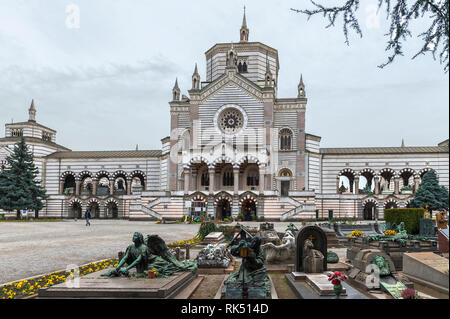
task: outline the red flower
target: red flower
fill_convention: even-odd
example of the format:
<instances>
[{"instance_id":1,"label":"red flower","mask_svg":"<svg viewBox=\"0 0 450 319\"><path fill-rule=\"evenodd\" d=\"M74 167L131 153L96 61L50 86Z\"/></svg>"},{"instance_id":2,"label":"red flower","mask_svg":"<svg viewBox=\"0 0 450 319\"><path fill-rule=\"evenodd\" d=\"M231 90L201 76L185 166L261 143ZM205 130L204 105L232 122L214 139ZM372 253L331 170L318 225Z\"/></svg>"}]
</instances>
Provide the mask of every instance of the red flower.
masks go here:
<instances>
[{"instance_id":1,"label":"red flower","mask_svg":"<svg viewBox=\"0 0 450 319\"><path fill-rule=\"evenodd\" d=\"M334 285L339 285L340 284L340 280L336 279L334 279L334 281L333 279L331 283Z\"/></svg>"}]
</instances>

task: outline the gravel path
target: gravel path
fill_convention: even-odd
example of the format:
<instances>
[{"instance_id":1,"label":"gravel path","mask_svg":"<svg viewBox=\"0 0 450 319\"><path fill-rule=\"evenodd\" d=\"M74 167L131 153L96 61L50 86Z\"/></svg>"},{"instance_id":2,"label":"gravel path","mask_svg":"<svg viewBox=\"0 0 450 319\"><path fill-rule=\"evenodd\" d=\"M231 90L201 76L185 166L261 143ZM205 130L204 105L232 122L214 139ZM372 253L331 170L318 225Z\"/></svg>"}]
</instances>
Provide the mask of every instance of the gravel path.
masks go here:
<instances>
[{"instance_id":1,"label":"gravel path","mask_svg":"<svg viewBox=\"0 0 450 319\"><path fill-rule=\"evenodd\" d=\"M90 227L86 227L84 220L55 222L0 222L0 284L50 272L64 269L71 264L79 265L93 261L117 256L118 251L124 250L131 242L134 231L142 232L145 236L149 234L158 234L168 243L174 241L192 238L197 232L200 225L178 224L157 224L153 222L132 222L124 220L97 220L93 219Z\"/></svg>"}]
</instances>

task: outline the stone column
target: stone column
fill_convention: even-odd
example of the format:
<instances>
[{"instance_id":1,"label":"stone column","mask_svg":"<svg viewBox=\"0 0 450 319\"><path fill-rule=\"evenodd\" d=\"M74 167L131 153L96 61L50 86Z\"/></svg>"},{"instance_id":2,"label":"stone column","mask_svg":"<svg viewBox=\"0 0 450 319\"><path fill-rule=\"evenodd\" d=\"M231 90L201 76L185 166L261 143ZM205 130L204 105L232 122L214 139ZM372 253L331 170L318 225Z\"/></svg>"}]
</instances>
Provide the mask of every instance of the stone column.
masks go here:
<instances>
[{"instance_id":1,"label":"stone column","mask_svg":"<svg viewBox=\"0 0 450 319\"><path fill-rule=\"evenodd\" d=\"M394 194L397 195L399 194L399 189L400 177L394 177Z\"/></svg>"},{"instance_id":2,"label":"stone column","mask_svg":"<svg viewBox=\"0 0 450 319\"><path fill-rule=\"evenodd\" d=\"M80 188L81 182L80 180L76 180L75 183L76 184L75 189L75 195L78 196L80 195Z\"/></svg>"},{"instance_id":3,"label":"stone column","mask_svg":"<svg viewBox=\"0 0 450 319\"><path fill-rule=\"evenodd\" d=\"M109 183L110 184L109 187L109 191L111 196L115 195L114 194L114 180L110 180Z\"/></svg>"},{"instance_id":4,"label":"stone column","mask_svg":"<svg viewBox=\"0 0 450 319\"><path fill-rule=\"evenodd\" d=\"M358 195L359 193L359 185L360 177L358 176L355 177L354 186L354 190L355 190L354 194Z\"/></svg>"},{"instance_id":5,"label":"stone column","mask_svg":"<svg viewBox=\"0 0 450 319\"><path fill-rule=\"evenodd\" d=\"M132 180L131 178L127 178L126 180L127 188L127 195L131 195L131 188Z\"/></svg>"},{"instance_id":6,"label":"stone column","mask_svg":"<svg viewBox=\"0 0 450 319\"><path fill-rule=\"evenodd\" d=\"M414 177L414 191L415 193L418 189L420 184L420 177Z\"/></svg>"},{"instance_id":7,"label":"stone column","mask_svg":"<svg viewBox=\"0 0 450 319\"><path fill-rule=\"evenodd\" d=\"M60 180L59 185L59 194L62 195L64 194L64 180Z\"/></svg>"},{"instance_id":8,"label":"stone column","mask_svg":"<svg viewBox=\"0 0 450 319\"><path fill-rule=\"evenodd\" d=\"M214 192L214 183L215 171L215 167L209 167L208 171L209 173L209 193L212 195Z\"/></svg>"},{"instance_id":9,"label":"stone column","mask_svg":"<svg viewBox=\"0 0 450 319\"><path fill-rule=\"evenodd\" d=\"M265 168L261 167L259 170L259 191L261 195L264 191L265 185L264 187L265 177Z\"/></svg>"},{"instance_id":10,"label":"stone column","mask_svg":"<svg viewBox=\"0 0 450 319\"><path fill-rule=\"evenodd\" d=\"M234 195L238 195L239 187L239 168L233 168L234 182Z\"/></svg>"},{"instance_id":11,"label":"stone column","mask_svg":"<svg viewBox=\"0 0 450 319\"><path fill-rule=\"evenodd\" d=\"M380 191L380 178L379 176L375 176L374 179L375 183L375 187L374 191L375 195L379 195Z\"/></svg>"},{"instance_id":12,"label":"stone column","mask_svg":"<svg viewBox=\"0 0 450 319\"><path fill-rule=\"evenodd\" d=\"M92 181L93 188L92 189L92 195L94 196L98 195L97 194L98 180L94 179Z\"/></svg>"},{"instance_id":13,"label":"stone column","mask_svg":"<svg viewBox=\"0 0 450 319\"><path fill-rule=\"evenodd\" d=\"M184 171L184 194L187 195L189 191L189 186L190 176L189 171L190 170L186 169Z\"/></svg>"}]
</instances>

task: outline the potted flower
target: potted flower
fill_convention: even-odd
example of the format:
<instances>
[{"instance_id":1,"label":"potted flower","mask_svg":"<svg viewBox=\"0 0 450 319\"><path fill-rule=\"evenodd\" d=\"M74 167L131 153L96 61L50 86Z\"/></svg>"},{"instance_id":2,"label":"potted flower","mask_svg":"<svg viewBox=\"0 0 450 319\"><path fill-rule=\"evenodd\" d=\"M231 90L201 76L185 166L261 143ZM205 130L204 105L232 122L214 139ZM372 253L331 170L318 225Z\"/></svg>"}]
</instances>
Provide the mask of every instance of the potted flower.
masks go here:
<instances>
[{"instance_id":1,"label":"potted flower","mask_svg":"<svg viewBox=\"0 0 450 319\"><path fill-rule=\"evenodd\" d=\"M401 295L403 299L420 299L420 298L414 288L407 288L402 291Z\"/></svg>"},{"instance_id":2,"label":"potted flower","mask_svg":"<svg viewBox=\"0 0 450 319\"><path fill-rule=\"evenodd\" d=\"M348 277L348 276L339 272L335 272L329 276L328 280L333 284L333 289L338 299L341 294L343 289L341 282L349 278Z\"/></svg>"},{"instance_id":3,"label":"potted flower","mask_svg":"<svg viewBox=\"0 0 450 319\"><path fill-rule=\"evenodd\" d=\"M152 269L148 271L148 277L149 279L156 278L158 274L158 270L154 267Z\"/></svg>"}]
</instances>

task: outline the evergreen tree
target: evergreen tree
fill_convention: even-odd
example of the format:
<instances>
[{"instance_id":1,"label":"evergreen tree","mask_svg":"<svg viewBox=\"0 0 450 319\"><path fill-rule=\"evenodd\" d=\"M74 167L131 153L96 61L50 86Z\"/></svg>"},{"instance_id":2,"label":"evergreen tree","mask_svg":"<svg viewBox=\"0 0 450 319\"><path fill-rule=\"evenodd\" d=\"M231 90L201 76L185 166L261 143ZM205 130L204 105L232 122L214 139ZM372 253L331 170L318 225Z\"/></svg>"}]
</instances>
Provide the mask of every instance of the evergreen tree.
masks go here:
<instances>
[{"instance_id":1,"label":"evergreen tree","mask_svg":"<svg viewBox=\"0 0 450 319\"><path fill-rule=\"evenodd\" d=\"M449 205L449 194L447 189L443 186L439 185L436 174L433 170L431 170L424 174L423 178L418 190L416 192L414 198L410 203L410 207L425 207L427 204L431 210L448 209Z\"/></svg>"},{"instance_id":2,"label":"evergreen tree","mask_svg":"<svg viewBox=\"0 0 450 319\"><path fill-rule=\"evenodd\" d=\"M13 153L6 158L7 164L0 173L0 209L7 211L16 211L18 219L20 215L20 210L24 209L37 211L41 210L44 206L43 200L47 198L45 191L40 185L40 181L36 180L38 174L38 170L33 161L33 154L28 149L23 136L20 141L15 145Z\"/></svg>"}]
</instances>

